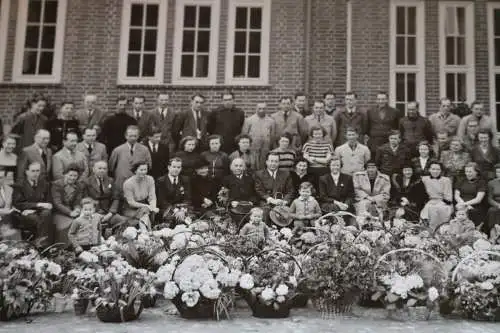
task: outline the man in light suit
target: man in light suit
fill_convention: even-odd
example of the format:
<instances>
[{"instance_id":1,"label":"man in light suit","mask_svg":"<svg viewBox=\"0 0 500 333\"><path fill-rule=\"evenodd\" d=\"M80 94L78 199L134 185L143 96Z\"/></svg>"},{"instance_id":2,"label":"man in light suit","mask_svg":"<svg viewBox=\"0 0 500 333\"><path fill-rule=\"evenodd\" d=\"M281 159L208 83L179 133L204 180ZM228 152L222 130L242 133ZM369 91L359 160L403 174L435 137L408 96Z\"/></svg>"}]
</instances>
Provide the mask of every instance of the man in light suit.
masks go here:
<instances>
[{"instance_id":1,"label":"man in light suit","mask_svg":"<svg viewBox=\"0 0 500 333\"><path fill-rule=\"evenodd\" d=\"M371 160L367 162L366 171L356 172L353 177L353 182L355 194L355 204L356 214L360 215L368 211L373 206L376 208L380 217L390 198L390 194L391 182L389 176L383 174L378 171L375 161Z\"/></svg>"},{"instance_id":2,"label":"man in light suit","mask_svg":"<svg viewBox=\"0 0 500 333\"><path fill-rule=\"evenodd\" d=\"M85 128L97 126L97 131L100 132L101 123L105 116L105 112L97 108L97 96L89 94L89 95L85 96L84 103L84 109L77 111L76 115L76 119L79 121L80 131L83 132Z\"/></svg>"},{"instance_id":3,"label":"man in light suit","mask_svg":"<svg viewBox=\"0 0 500 333\"><path fill-rule=\"evenodd\" d=\"M149 136L150 129L153 125L157 123L160 118L155 115L151 112L145 110L145 96L134 96L132 104L133 110L128 114L132 117L137 121L137 125L139 129L139 134L141 136L137 140L141 141Z\"/></svg>"},{"instance_id":4,"label":"man in light suit","mask_svg":"<svg viewBox=\"0 0 500 333\"><path fill-rule=\"evenodd\" d=\"M84 154L87 160L87 164L90 170L92 170L94 164L98 161L107 161L108 157L106 147L105 145L101 143L96 141L97 133L96 128L86 128L83 134L83 141L77 144L76 150Z\"/></svg>"},{"instance_id":5,"label":"man in light suit","mask_svg":"<svg viewBox=\"0 0 500 333\"><path fill-rule=\"evenodd\" d=\"M151 112L156 119L154 123L155 126L159 126L161 129L161 141L162 145L166 145L169 150L169 155L173 155L175 151L175 143L173 138L172 131L174 124L176 113L174 109L169 106L169 95L166 93L159 93L157 96L157 102L158 106ZM150 133L151 135L154 133Z\"/></svg>"},{"instance_id":6,"label":"man in light suit","mask_svg":"<svg viewBox=\"0 0 500 333\"><path fill-rule=\"evenodd\" d=\"M44 129L39 129L34 138L34 144L24 148L19 156L17 164L17 180L18 182L24 179L26 170L29 164L33 162L38 162L41 167L41 172L40 177L46 179L50 179L52 167L52 152L48 147L50 140L50 132Z\"/></svg>"},{"instance_id":7,"label":"man in light suit","mask_svg":"<svg viewBox=\"0 0 500 333\"><path fill-rule=\"evenodd\" d=\"M266 162L266 169L257 171L255 173L255 190L260 200L261 204L268 204L277 206L290 204L293 198L294 191L291 179L288 172L286 171L279 170L279 154L270 152L267 157Z\"/></svg>"},{"instance_id":8,"label":"man in light suit","mask_svg":"<svg viewBox=\"0 0 500 333\"><path fill-rule=\"evenodd\" d=\"M76 147L78 143L78 135L73 132L68 132L65 137L63 141L63 148L53 156L52 161L53 166L52 170L53 174L53 179L55 180L63 178L66 170L71 166L77 166L80 171L80 179L87 177L89 173L89 169L86 156L81 152L77 151Z\"/></svg>"},{"instance_id":9,"label":"man in light suit","mask_svg":"<svg viewBox=\"0 0 500 333\"><path fill-rule=\"evenodd\" d=\"M190 109L178 113L175 119L173 131L174 139L178 143L183 138L187 136L193 136L199 141L198 148L199 148L205 145L207 134L208 113L203 107L205 99L203 95L199 94L194 94L191 99L191 105Z\"/></svg>"},{"instance_id":10,"label":"man in light suit","mask_svg":"<svg viewBox=\"0 0 500 333\"><path fill-rule=\"evenodd\" d=\"M123 182L133 175L131 169L134 164L140 162L146 162L151 169L152 165L152 160L151 155L147 147L138 142L139 134L139 127L132 125L127 128L125 136L127 142L115 148L112 153L109 162L109 169L115 180L115 184L121 189L122 189Z\"/></svg>"}]
</instances>

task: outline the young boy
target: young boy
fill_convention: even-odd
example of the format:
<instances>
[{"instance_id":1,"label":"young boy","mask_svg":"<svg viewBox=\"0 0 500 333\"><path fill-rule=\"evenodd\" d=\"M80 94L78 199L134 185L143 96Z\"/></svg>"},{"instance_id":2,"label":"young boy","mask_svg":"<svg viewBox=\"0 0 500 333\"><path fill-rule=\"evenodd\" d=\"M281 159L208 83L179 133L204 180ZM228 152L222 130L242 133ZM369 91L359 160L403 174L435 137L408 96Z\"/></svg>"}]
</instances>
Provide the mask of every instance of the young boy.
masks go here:
<instances>
[{"instance_id":1,"label":"young boy","mask_svg":"<svg viewBox=\"0 0 500 333\"><path fill-rule=\"evenodd\" d=\"M459 244L465 243L472 244L476 239L475 235L476 231L474 223L469 219L466 207L463 205L457 205L456 209L457 208L454 219L450 220L449 224L441 228L441 232L455 238Z\"/></svg>"},{"instance_id":2,"label":"young boy","mask_svg":"<svg viewBox=\"0 0 500 333\"><path fill-rule=\"evenodd\" d=\"M95 212L95 201L89 197L81 199L81 211L80 216L73 220L68 232L68 237L76 252L79 253L101 243L101 223L103 216Z\"/></svg>"},{"instance_id":3,"label":"young boy","mask_svg":"<svg viewBox=\"0 0 500 333\"><path fill-rule=\"evenodd\" d=\"M312 197L313 185L309 182L303 182L299 188L299 197L293 201L290 207L291 216L294 220L294 230L300 229L307 226L312 226L311 224L318 218L322 215L320 206L316 199Z\"/></svg>"},{"instance_id":4,"label":"young boy","mask_svg":"<svg viewBox=\"0 0 500 333\"><path fill-rule=\"evenodd\" d=\"M264 212L260 207L255 207L250 210L250 218L249 222L244 225L240 231L240 235L244 237L248 238L248 240L254 243L257 247L262 248L269 236L269 230L268 226L264 223Z\"/></svg>"}]
</instances>

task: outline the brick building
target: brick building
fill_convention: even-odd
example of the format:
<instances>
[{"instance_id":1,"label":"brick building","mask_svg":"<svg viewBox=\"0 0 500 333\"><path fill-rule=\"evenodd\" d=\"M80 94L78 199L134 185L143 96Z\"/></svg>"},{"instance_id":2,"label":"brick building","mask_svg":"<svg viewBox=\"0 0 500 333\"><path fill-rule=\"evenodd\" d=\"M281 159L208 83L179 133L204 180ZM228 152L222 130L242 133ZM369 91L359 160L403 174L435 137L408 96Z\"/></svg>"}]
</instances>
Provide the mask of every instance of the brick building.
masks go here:
<instances>
[{"instance_id":1,"label":"brick building","mask_svg":"<svg viewBox=\"0 0 500 333\"><path fill-rule=\"evenodd\" d=\"M311 102L327 90L336 91L339 105L346 90L357 91L361 105L370 105L377 90L388 90L392 104L402 108L407 100L420 100L422 114L436 112L440 96L448 96L454 101L480 99L494 116L500 109L500 1L377 0L0 0L0 110L4 123L9 123L26 98L36 91L50 94L55 102L72 98L80 108L85 93L96 93L103 107L111 108L118 94L145 94L149 106L153 106L155 93L169 90L174 107L183 108L194 91L205 93L210 108L219 103L219 94L228 88L235 92L238 104L251 113L255 101L267 101L272 111L276 109L279 95L291 95L298 90L305 90Z\"/></svg>"}]
</instances>

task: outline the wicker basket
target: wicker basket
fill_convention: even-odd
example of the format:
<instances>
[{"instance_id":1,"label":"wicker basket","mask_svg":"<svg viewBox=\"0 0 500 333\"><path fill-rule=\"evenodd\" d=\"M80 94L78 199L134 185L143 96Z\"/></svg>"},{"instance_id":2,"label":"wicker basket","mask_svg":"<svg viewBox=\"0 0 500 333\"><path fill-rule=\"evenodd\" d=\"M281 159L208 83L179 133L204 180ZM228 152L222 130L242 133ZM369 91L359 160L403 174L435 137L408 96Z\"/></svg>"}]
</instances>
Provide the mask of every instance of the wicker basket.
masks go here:
<instances>
[{"instance_id":1,"label":"wicker basket","mask_svg":"<svg viewBox=\"0 0 500 333\"><path fill-rule=\"evenodd\" d=\"M246 291L242 293L242 295L246 301L250 308L254 317L261 318L287 318L290 314L290 310L292 306L291 301L285 302L276 307L272 304L267 305L260 302L257 298L252 296L250 292Z\"/></svg>"},{"instance_id":2,"label":"wicker basket","mask_svg":"<svg viewBox=\"0 0 500 333\"><path fill-rule=\"evenodd\" d=\"M75 299L73 303L74 311L76 315L84 315L87 311L87 309L89 305L89 299L87 298L81 298L79 299Z\"/></svg>"},{"instance_id":3,"label":"wicker basket","mask_svg":"<svg viewBox=\"0 0 500 333\"><path fill-rule=\"evenodd\" d=\"M347 314L352 312L353 305L356 304L359 298L359 293L355 291L346 292L341 298L334 300L327 299L323 297L317 297L312 300L314 307L324 315L339 314Z\"/></svg>"},{"instance_id":4,"label":"wicker basket","mask_svg":"<svg viewBox=\"0 0 500 333\"><path fill-rule=\"evenodd\" d=\"M99 320L103 322L116 323L132 321L138 319L143 310L143 306L141 301L136 300L136 301L129 305L118 307L120 306L110 306L100 305L96 307L96 314Z\"/></svg>"},{"instance_id":5,"label":"wicker basket","mask_svg":"<svg viewBox=\"0 0 500 333\"><path fill-rule=\"evenodd\" d=\"M217 300L209 299L205 297L200 296L199 300L195 306L189 307L183 302L181 298L181 294L179 294L171 301L176 307L179 312L181 317L187 319L216 319L216 304Z\"/></svg>"},{"instance_id":6,"label":"wicker basket","mask_svg":"<svg viewBox=\"0 0 500 333\"><path fill-rule=\"evenodd\" d=\"M147 294L142 297L142 304L144 308L151 308L155 307L158 297L156 296L152 296Z\"/></svg>"}]
</instances>

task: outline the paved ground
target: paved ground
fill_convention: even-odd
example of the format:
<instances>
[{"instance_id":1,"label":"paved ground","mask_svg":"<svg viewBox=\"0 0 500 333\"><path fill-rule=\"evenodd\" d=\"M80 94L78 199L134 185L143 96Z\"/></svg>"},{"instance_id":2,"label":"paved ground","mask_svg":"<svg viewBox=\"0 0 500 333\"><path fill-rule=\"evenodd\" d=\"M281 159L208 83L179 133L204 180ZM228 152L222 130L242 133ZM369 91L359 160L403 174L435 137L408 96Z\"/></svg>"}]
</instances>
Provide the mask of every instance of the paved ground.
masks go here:
<instances>
[{"instance_id":1,"label":"paved ground","mask_svg":"<svg viewBox=\"0 0 500 333\"><path fill-rule=\"evenodd\" d=\"M500 333L500 323L485 323L457 320L437 320L425 322L400 322L383 319L383 313L375 310L366 311L356 310L354 316L337 316L325 319L314 309L305 309L293 310L291 317L287 319L259 319L253 318L247 309L238 309L233 315L232 320L219 321L201 321L185 320L175 315L166 314L165 307L158 307L153 309L146 309L138 321L121 324L107 324L99 322L96 317L89 315L78 317L71 312L43 314L11 322L4 323L0 322L0 333L21 333L25 332L48 333L148 333L156 332L169 333L246 333L261 332L284 333L376 333L393 333L397 332L414 333Z\"/></svg>"}]
</instances>

